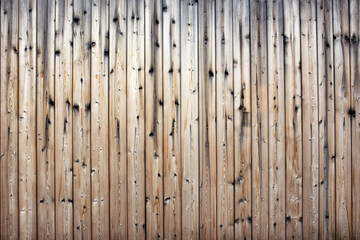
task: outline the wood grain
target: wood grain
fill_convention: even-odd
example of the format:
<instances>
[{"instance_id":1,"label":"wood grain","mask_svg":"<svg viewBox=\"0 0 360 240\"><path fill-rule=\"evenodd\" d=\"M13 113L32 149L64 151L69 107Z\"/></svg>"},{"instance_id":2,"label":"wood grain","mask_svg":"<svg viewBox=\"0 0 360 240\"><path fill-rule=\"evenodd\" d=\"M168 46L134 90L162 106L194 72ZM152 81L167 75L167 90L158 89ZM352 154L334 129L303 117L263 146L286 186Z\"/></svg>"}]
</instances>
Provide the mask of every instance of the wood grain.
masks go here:
<instances>
[{"instance_id":1,"label":"wood grain","mask_svg":"<svg viewBox=\"0 0 360 240\"><path fill-rule=\"evenodd\" d=\"M55 105L53 104L55 99L55 44L55 1L41 0L37 2L36 20L37 24L36 28L37 40L36 48L37 54L36 62L37 92L37 104L36 108L37 130L37 140L36 144L37 148L37 227L38 235L48 239L55 239L55 160L54 144L55 142Z\"/></svg>"}]
</instances>

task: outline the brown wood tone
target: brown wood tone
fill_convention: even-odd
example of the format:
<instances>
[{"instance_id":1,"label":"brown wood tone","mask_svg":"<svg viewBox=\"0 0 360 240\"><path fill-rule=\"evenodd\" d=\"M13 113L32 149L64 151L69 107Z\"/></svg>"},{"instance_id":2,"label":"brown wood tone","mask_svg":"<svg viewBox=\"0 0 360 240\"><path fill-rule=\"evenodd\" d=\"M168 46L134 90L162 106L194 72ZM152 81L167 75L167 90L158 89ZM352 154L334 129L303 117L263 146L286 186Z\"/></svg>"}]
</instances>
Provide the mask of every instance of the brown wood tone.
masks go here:
<instances>
[{"instance_id":1,"label":"brown wood tone","mask_svg":"<svg viewBox=\"0 0 360 240\"><path fill-rule=\"evenodd\" d=\"M360 187L358 183L360 179L360 168L359 164L360 158L360 92L360 47L359 43L360 25L360 2L352 0L350 2L350 54L351 70L350 68L351 76L351 98L350 119L351 117L352 151L352 239L360 239L360 204L358 200L360 197Z\"/></svg>"},{"instance_id":2,"label":"brown wood tone","mask_svg":"<svg viewBox=\"0 0 360 240\"><path fill-rule=\"evenodd\" d=\"M252 213L251 209L252 203L251 189L252 185L251 150L251 96L250 73L250 21L249 0L243 0L241 1L233 1L233 41L234 95L234 133L235 175L235 215L234 219L235 227L235 238L238 239L242 238L251 239L252 225L251 219Z\"/></svg>"},{"instance_id":3,"label":"brown wood tone","mask_svg":"<svg viewBox=\"0 0 360 240\"><path fill-rule=\"evenodd\" d=\"M18 147L19 139L19 101L18 97L19 85L19 43L18 39L19 33L18 19L19 9L19 5L18 1L1 1L1 43L0 47L1 57L1 83L0 87L1 97L1 144L0 169L1 173L0 182L1 193L0 197L1 235L1 239L15 239L19 238L19 188L18 179L19 163L18 165L19 157Z\"/></svg>"},{"instance_id":4,"label":"brown wood tone","mask_svg":"<svg viewBox=\"0 0 360 240\"><path fill-rule=\"evenodd\" d=\"M216 79L215 72L216 68L215 63L216 50L215 43L215 15L216 1L209 1L203 0L199 2L199 117L199 130L200 182L200 224L203 228L200 228L200 239L217 239L217 190L217 183L216 176L217 178L216 131Z\"/></svg>"},{"instance_id":5,"label":"brown wood tone","mask_svg":"<svg viewBox=\"0 0 360 240\"><path fill-rule=\"evenodd\" d=\"M286 142L286 153L285 157L286 171L285 179L286 183L286 188L285 192L286 198L285 209L286 213L286 238L293 238L298 239L302 238L303 209L302 200L302 128L301 79L300 30L300 16L299 1L284 0L284 35L285 89L285 122L286 130L285 134Z\"/></svg>"},{"instance_id":6,"label":"brown wood tone","mask_svg":"<svg viewBox=\"0 0 360 240\"><path fill-rule=\"evenodd\" d=\"M109 0L94 0L91 9L91 100L90 104L91 112L91 195L92 206L91 208L92 218L92 239L108 238L110 229L109 216L109 179L108 138L109 134L108 123L109 103L108 105L109 63Z\"/></svg>"},{"instance_id":7,"label":"brown wood tone","mask_svg":"<svg viewBox=\"0 0 360 240\"><path fill-rule=\"evenodd\" d=\"M55 56L55 47L54 43L55 37L55 1L42 0L37 2L37 7L36 20L37 26L36 31L37 42L36 46L37 52L36 64L37 88L37 143L37 212L38 216L37 223L38 236L42 236L47 239L55 239L55 186L55 158L54 145L55 141L54 137L55 129L55 107L53 103L55 99L55 64L54 60Z\"/></svg>"},{"instance_id":8,"label":"brown wood tone","mask_svg":"<svg viewBox=\"0 0 360 240\"><path fill-rule=\"evenodd\" d=\"M317 8L317 22L318 42L317 46L318 52L318 80L319 102L319 175L320 187L319 210L319 233L322 239L335 239L335 210L335 161L335 129L334 106L334 91L333 48L333 42L332 1L327 1L319 0Z\"/></svg>"},{"instance_id":9,"label":"brown wood tone","mask_svg":"<svg viewBox=\"0 0 360 240\"><path fill-rule=\"evenodd\" d=\"M317 32L316 19L316 0L307 1L301 0L300 4L301 26L301 54L302 94L302 106L303 110L302 119L303 173L303 209L307 209L303 213L303 235L305 239L317 239L319 232L319 165L318 134L318 102L317 57L317 40L316 36Z\"/></svg>"},{"instance_id":10,"label":"brown wood tone","mask_svg":"<svg viewBox=\"0 0 360 240\"><path fill-rule=\"evenodd\" d=\"M127 117L127 160L128 204L127 208L128 214L128 236L137 239L144 239L146 235L146 227L145 206L146 202L145 195L146 184L145 179L145 82L144 80L145 76L144 72L145 64L145 47L144 49L145 40L144 36L145 32L145 17L144 13L145 5L144 0L136 1L130 1L127 2L127 57L127 109L126 113Z\"/></svg>"},{"instance_id":11,"label":"brown wood tone","mask_svg":"<svg viewBox=\"0 0 360 240\"><path fill-rule=\"evenodd\" d=\"M284 69L284 37L283 0L276 1L267 1L267 8L268 19L267 30L268 68L268 87L269 131L269 237L275 239L285 239L285 190L285 130L285 92Z\"/></svg>"},{"instance_id":12,"label":"brown wood tone","mask_svg":"<svg viewBox=\"0 0 360 240\"><path fill-rule=\"evenodd\" d=\"M109 132L109 147L110 201L110 239L127 239L127 156L126 142L127 121L126 116L127 104L126 95L127 87L126 89L127 58L126 54L127 42L127 1L123 0L110 0L109 52Z\"/></svg>"},{"instance_id":13,"label":"brown wood tone","mask_svg":"<svg viewBox=\"0 0 360 240\"><path fill-rule=\"evenodd\" d=\"M145 151L146 153L146 222L147 227L146 236L149 239L163 238L163 183L163 117L163 96L162 59L163 39L162 35L163 21L163 11L167 11L163 7L161 0L145 0L145 97L145 113L146 125L145 129L146 147Z\"/></svg>"},{"instance_id":14,"label":"brown wood tone","mask_svg":"<svg viewBox=\"0 0 360 240\"><path fill-rule=\"evenodd\" d=\"M35 239L37 235L37 216L36 191L37 193L36 182L37 178L36 171L37 154L36 153L36 98L36 11L36 0L30 0L28 1L19 1L19 39L18 44L19 50L19 64L18 75L19 73L18 84L19 88L18 95L18 109L19 113L18 134L18 149L14 150L19 152L18 168L19 204L18 215L19 213L19 239ZM30 32L29 29L35 29Z\"/></svg>"},{"instance_id":15,"label":"brown wood tone","mask_svg":"<svg viewBox=\"0 0 360 240\"><path fill-rule=\"evenodd\" d=\"M180 109L180 98L181 78L180 59L181 38L180 31L180 0L163 0L163 6L167 8L163 12L163 86L164 108L164 126L163 130L164 152L164 239L182 239L182 219L181 215L182 211L181 206L181 187L182 181L180 144L181 140L180 124L181 120Z\"/></svg>"},{"instance_id":16,"label":"brown wood tone","mask_svg":"<svg viewBox=\"0 0 360 240\"><path fill-rule=\"evenodd\" d=\"M84 0L79 1L74 1L73 42L73 103L72 107L73 121L73 143L76 143L73 149L72 163L73 165L73 188L74 234L74 239L91 239L91 181L90 177L91 171L91 165L90 158L91 154L90 145L90 125L91 117L90 112L87 108L91 102L91 93L90 84L91 80L90 76L91 72L90 63L91 54L90 49L84 48L91 40L91 2Z\"/></svg>"},{"instance_id":17,"label":"brown wood tone","mask_svg":"<svg viewBox=\"0 0 360 240\"><path fill-rule=\"evenodd\" d=\"M335 143L336 151L335 150L336 173L336 237L342 239L350 239L352 235L351 186L351 114L351 110L350 106L351 100L350 57L350 39L349 10L348 1L333 0L333 32L334 38L333 42L334 50L334 64L335 108Z\"/></svg>"},{"instance_id":18,"label":"brown wood tone","mask_svg":"<svg viewBox=\"0 0 360 240\"><path fill-rule=\"evenodd\" d=\"M121 0L1 0L0 6L0 239L318 239L359 239L360 231L360 118L360 29L359 0Z\"/></svg>"},{"instance_id":19,"label":"brown wood tone","mask_svg":"<svg viewBox=\"0 0 360 240\"><path fill-rule=\"evenodd\" d=\"M267 6L265 0L259 1L250 1L250 11L252 12L250 21L251 51L251 99L252 149L252 237L255 239L267 239L268 235L269 221L269 186L268 182L269 178L268 174L269 172L269 120L268 97L267 50L266 8Z\"/></svg>"}]
</instances>

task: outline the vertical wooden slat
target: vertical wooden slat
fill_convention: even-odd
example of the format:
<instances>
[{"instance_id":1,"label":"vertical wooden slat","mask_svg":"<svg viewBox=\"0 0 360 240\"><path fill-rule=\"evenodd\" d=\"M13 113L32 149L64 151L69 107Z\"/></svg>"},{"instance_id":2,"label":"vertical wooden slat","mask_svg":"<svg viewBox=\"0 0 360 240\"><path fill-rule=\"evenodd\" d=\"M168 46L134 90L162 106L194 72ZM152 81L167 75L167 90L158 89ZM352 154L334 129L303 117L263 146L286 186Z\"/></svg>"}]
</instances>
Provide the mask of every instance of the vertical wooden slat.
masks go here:
<instances>
[{"instance_id":1,"label":"vertical wooden slat","mask_svg":"<svg viewBox=\"0 0 360 240\"><path fill-rule=\"evenodd\" d=\"M203 0L199 2L199 96L199 108L200 124L199 129L200 137L199 141L200 155L200 227L200 239L217 239L216 230L217 220L216 206L217 198L216 191L217 187L216 152L216 95L215 58L216 54L215 47L215 8L216 2Z\"/></svg>"},{"instance_id":2,"label":"vertical wooden slat","mask_svg":"<svg viewBox=\"0 0 360 240\"><path fill-rule=\"evenodd\" d=\"M76 0L74 4L73 29L73 80L72 84L73 98L72 112L73 116L73 144L74 144L72 160L73 165L74 203L74 238L79 239L91 239L91 206L90 153L90 108L87 106L90 106L90 50L87 46L91 40L91 1L81 0Z\"/></svg>"},{"instance_id":3,"label":"vertical wooden slat","mask_svg":"<svg viewBox=\"0 0 360 240\"><path fill-rule=\"evenodd\" d=\"M37 83L37 172L37 215L38 237L40 238L55 239L55 187L54 183L55 179L55 174L54 161L55 157L54 153L55 107L54 103L55 97L54 91L55 79L55 1L42 0L38 0L37 5L37 25L36 29L37 39L36 49L37 53L37 65L36 69Z\"/></svg>"},{"instance_id":4,"label":"vertical wooden slat","mask_svg":"<svg viewBox=\"0 0 360 240\"><path fill-rule=\"evenodd\" d=\"M317 64L317 50L316 1L300 0L301 36L301 49L302 93L302 106L303 110L302 119L303 173L303 236L307 239L317 239L319 232L319 161L318 138L318 97Z\"/></svg>"},{"instance_id":5,"label":"vertical wooden slat","mask_svg":"<svg viewBox=\"0 0 360 240\"><path fill-rule=\"evenodd\" d=\"M285 97L284 66L283 23L284 18L283 11L283 0L276 1L267 1L267 7L268 23L267 27L268 71L268 76L269 130L269 238L274 239L285 239L285 150Z\"/></svg>"},{"instance_id":6,"label":"vertical wooden slat","mask_svg":"<svg viewBox=\"0 0 360 240\"><path fill-rule=\"evenodd\" d=\"M234 131L235 176L235 238L238 239L242 238L251 239L252 228L251 217L252 216L251 209L252 198L251 193L251 118L251 105L250 64L250 4L249 0L242 0L240 1L233 1L233 39L234 95Z\"/></svg>"},{"instance_id":7,"label":"vertical wooden slat","mask_svg":"<svg viewBox=\"0 0 360 240\"><path fill-rule=\"evenodd\" d=\"M110 181L110 238L115 239L127 239L127 166L126 133L127 129L126 120L126 96L127 92L126 83L127 64L126 51L127 46L126 42L127 34L126 20L127 16L127 0L110 0L109 53L109 127Z\"/></svg>"},{"instance_id":8,"label":"vertical wooden slat","mask_svg":"<svg viewBox=\"0 0 360 240\"><path fill-rule=\"evenodd\" d=\"M318 42L317 46L318 52L318 74L319 108L319 178L320 182L319 229L321 238L326 239L335 239L335 156L335 132L334 111L333 56L332 5L332 1L318 0L317 13L317 22Z\"/></svg>"},{"instance_id":9,"label":"vertical wooden slat","mask_svg":"<svg viewBox=\"0 0 360 240\"><path fill-rule=\"evenodd\" d=\"M285 157L286 165L286 238L293 238L297 239L302 238L302 152L301 115L301 81L300 28L299 1L284 0L284 34L285 88L286 129L286 153Z\"/></svg>"},{"instance_id":10,"label":"vertical wooden slat","mask_svg":"<svg viewBox=\"0 0 360 240\"><path fill-rule=\"evenodd\" d=\"M37 211L36 204L36 0L30 0L28 1L19 1L19 96L19 150L19 194L19 219L20 239L32 238L36 238L37 234L36 216Z\"/></svg>"},{"instance_id":11,"label":"vertical wooden slat","mask_svg":"<svg viewBox=\"0 0 360 240\"><path fill-rule=\"evenodd\" d=\"M251 84L252 140L252 224L253 239L266 239L268 236L268 215L269 217L268 198L269 193L268 184L268 162L269 158L268 153L268 96L267 67L267 48L266 38L267 34L266 25L266 1L263 0L259 1L250 1L250 11L252 12L250 24L251 28Z\"/></svg>"},{"instance_id":12,"label":"vertical wooden slat","mask_svg":"<svg viewBox=\"0 0 360 240\"><path fill-rule=\"evenodd\" d=\"M73 197L72 174L72 143L73 145L72 133L72 47L71 43L73 39L72 29L73 13L72 0L57 0L56 5L55 49L55 179L56 235L57 238L67 238L71 239L73 236Z\"/></svg>"},{"instance_id":13,"label":"vertical wooden slat","mask_svg":"<svg viewBox=\"0 0 360 240\"><path fill-rule=\"evenodd\" d=\"M146 237L149 239L163 238L163 99L162 64L162 51L163 47L162 34L162 29L163 19L162 12L168 9L162 4L162 0L146 0L145 4L145 85L146 125L145 129L146 147L146 229L147 227Z\"/></svg>"},{"instance_id":14,"label":"vertical wooden slat","mask_svg":"<svg viewBox=\"0 0 360 240\"><path fill-rule=\"evenodd\" d=\"M351 238L352 234L351 195L351 125L349 112L351 99L350 90L350 62L349 43L350 39L349 34L349 10L348 1L344 1L334 0L333 14L334 54L334 70L335 92L335 118L336 170L336 237L342 239Z\"/></svg>"},{"instance_id":15,"label":"vertical wooden slat","mask_svg":"<svg viewBox=\"0 0 360 240\"><path fill-rule=\"evenodd\" d=\"M198 4L197 0L181 0L181 90L181 97L180 101L181 115L181 151L182 173L182 237L185 239L198 239L199 237L199 158L198 154L199 150L198 141L199 134L198 117L199 119L198 110Z\"/></svg>"},{"instance_id":16,"label":"vertical wooden slat","mask_svg":"<svg viewBox=\"0 0 360 240\"><path fill-rule=\"evenodd\" d=\"M1 1L1 64L1 84L0 88L1 96L1 138L0 175L0 186L1 190L0 201L1 224L0 222L1 239L17 239L19 236L19 228L18 181L18 126L19 122L18 101L18 93L19 89L18 76L18 54L19 50L18 45L18 17L19 11L18 6L18 1Z\"/></svg>"},{"instance_id":17,"label":"vertical wooden slat","mask_svg":"<svg viewBox=\"0 0 360 240\"><path fill-rule=\"evenodd\" d=\"M360 169L359 165L360 161L360 51L359 37L360 31L360 2L356 0L350 0L350 37L351 43L350 47L351 65L351 108L349 112L351 118L352 148L352 222L352 239L360 239L360 188L359 184L360 176Z\"/></svg>"},{"instance_id":18,"label":"vertical wooden slat","mask_svg":"<svg viewBox=\"0 0 360 240\"><path fill-rule=\"evenodd\" d=\"M144 69L145 65L144 60L144 26L145 22L144 15L144 0L138 1L128 1L128 7L127 28L129 33L127 36L127 140L128 172L127 176L128 186L128 236L137 239L144 239L146 230L145 219L145 148L145 122Z\"/></svg>"},{"instance_id":19,"label":"vertical wooden slat","mask_svg":"<svg viewBox=\"0 0 360 240\"><path fill-rule=\"evenodd\" d=\"M181 211L181 185L182 183L180 149L180 86L181 86L180 71L180 51L181 45L180 38L180 0L164 0L163 3L167 10L163 12L163 83L164 105L164 183L164 239L182 238L181 231Z\"/></svg>"},{"instance_id":20,"label":"vertical wooden slat","mask_svg":"<svg viewBox=\"0 0 360 240\"><path fill-rule=\"evenodd\" d=\"M227 238L234 238L234 160L234 145L233 122L233 68L232 64L233 60L232 53L232 0L216 1L216 75L216 116L217 132L216 136L217 140L216 144L217 166L217 237L220 239Z\"/></svg>"},{"instance_id":21,"label":"vertical wooden slat","mask_svg":"<svg viewBox=\"0 0 360 240\"><path fill-rule=\"evenodd\" d=\"M94 0L92 4L91 13L91 41L90 45L91 49L91 184L92 206L91 210L92 214L92 239L109 238L109 213L109 189L108 148L108 87L109 49L109 0Z\"/></svg>"}]
</instances>

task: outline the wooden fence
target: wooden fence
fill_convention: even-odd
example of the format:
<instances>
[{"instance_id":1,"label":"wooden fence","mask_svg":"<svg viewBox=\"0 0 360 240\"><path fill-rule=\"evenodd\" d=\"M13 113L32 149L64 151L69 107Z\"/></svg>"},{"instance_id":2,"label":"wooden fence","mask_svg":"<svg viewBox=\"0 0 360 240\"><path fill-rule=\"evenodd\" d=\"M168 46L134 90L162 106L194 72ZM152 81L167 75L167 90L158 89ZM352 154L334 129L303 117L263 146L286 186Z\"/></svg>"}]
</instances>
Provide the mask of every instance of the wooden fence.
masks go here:
<instances>
[{"instance_id":1,"label":"wooden fence","mask_svg":"<svg viewBox=\"0 0 360 240\"><path fill-rule=\"evenodd\" d=\"M0 166L1 208L1 239L127 239L268 239L334 239L360 238L360 0L354 0L39 0L1 0L1 162Z\"/></svg>"}]
</instances>

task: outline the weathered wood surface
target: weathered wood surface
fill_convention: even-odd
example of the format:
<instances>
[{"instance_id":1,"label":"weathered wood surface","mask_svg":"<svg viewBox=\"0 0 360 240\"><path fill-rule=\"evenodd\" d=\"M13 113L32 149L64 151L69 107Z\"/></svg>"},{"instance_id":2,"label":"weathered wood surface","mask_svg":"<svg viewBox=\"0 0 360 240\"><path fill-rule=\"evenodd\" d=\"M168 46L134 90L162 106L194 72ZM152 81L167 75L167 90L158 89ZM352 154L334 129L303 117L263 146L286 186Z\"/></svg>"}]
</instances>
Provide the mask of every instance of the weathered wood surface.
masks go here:
<instances>
[{"instance_id":1,"label":"weathered wood surface","mask_svg":"<svg viewBox=\"0 0 360 240\"><path fill-rule=\"evenodd\" d=\"M0 239L248 239L358 239L360 234L360 166L360 77L359 58L360 4L358 0L274 0L143 0L139 1L119 0L2 0L0 4L1 25L0 54L0 112L1 116L0 141Z\"/></svg>"}]
</instances>

